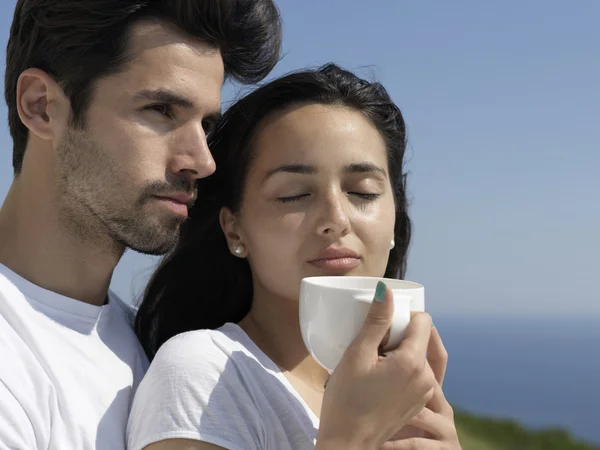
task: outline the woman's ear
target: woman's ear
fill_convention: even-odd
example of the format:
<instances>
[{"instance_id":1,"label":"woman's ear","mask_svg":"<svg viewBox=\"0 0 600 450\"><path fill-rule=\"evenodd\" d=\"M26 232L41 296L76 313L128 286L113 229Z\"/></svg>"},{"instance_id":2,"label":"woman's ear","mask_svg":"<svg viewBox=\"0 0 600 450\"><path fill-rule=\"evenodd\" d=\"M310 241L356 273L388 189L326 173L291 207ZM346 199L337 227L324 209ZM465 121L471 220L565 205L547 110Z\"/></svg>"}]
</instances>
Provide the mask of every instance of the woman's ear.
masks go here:
<instances>
[{"instance_id":1,"label":"woman's ear","mask_svg":"<svg viewBox=\"0 0 600 450\"><path fill-rule=\"evenodd\" d=\"M236 214L227 207L223 207L220 211L219 216L219 220L221 228L226 238L228 247L233 255L240 257L247 257L247 249L243 241L242 234Z\"/></svg>"}]
</instances>

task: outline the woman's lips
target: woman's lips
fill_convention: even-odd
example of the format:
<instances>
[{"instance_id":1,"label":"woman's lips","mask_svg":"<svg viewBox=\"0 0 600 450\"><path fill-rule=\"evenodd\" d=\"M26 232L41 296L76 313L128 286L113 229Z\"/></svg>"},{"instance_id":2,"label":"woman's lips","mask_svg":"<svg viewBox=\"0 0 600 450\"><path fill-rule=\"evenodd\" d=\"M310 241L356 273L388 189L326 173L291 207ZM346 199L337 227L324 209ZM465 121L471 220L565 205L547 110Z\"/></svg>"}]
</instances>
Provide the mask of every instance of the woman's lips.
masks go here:
<instances>
[{"instance_id":1,"label":"woman's lips","mask_svg":"<svg viewBox=\"0 0 600 450\"><path fill-rule=\"evenodd\" d=\"M348 270L352 269L356 267L360 264L360 258L356 257L338 257L336 258L328 258L318 259L310 261L310 264L321 269L340 270Z\"/></svg>"}]
</instances>

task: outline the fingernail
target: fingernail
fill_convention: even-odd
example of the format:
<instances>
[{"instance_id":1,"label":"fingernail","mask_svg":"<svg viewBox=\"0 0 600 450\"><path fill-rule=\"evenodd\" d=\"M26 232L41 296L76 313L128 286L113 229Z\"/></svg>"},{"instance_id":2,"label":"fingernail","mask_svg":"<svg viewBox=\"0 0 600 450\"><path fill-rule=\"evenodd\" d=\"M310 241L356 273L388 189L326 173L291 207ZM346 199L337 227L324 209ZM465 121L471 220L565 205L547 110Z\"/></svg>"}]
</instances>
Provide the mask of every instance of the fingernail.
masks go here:
<instances>
[{"instance_id":1,"label":"fingernail","mask_svg":"<svg viewBox=\"0 0 600 450\"><path fill-rule=\"evenodd\" d=\"M379 302L383 302L385 299L387 287L386 286L382 281L379 281L376 287L375 296L375 301Z\"/></svg>"}]
</instances>

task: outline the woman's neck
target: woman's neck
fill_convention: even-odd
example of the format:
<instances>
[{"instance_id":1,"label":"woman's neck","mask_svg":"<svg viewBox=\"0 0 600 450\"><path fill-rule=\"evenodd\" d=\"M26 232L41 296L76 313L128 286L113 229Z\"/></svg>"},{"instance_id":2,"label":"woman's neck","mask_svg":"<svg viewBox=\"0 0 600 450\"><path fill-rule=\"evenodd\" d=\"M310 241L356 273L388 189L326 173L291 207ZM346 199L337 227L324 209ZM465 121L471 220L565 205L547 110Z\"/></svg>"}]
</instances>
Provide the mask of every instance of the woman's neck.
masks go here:
<instances>
[{"instance_id":1,"label":"woman's neck","mask_svg":"<svg viewBox=\"0 0 600 450\"><path fill-rule=\"evenodd\" d=\"M322 391L329 374L309 355L304 344L300 330L297 299L292 300L280 298L269 295L260 295L255 292L252 309L239 325L255 343L284 373L289 372L295 377L314 389Z\"/></svg>"}]
</instances>

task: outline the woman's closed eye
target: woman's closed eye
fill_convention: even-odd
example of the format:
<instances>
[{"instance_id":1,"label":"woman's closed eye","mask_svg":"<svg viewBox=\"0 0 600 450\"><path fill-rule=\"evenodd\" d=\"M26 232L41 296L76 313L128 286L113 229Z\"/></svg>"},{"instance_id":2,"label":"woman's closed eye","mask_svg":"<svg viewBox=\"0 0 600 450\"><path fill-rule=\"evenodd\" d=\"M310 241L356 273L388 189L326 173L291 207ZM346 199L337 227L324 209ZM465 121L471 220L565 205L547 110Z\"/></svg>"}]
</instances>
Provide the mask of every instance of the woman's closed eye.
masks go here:
<instances>
[{"instance_id":1,"label":"woman's closed eye","mask_svg":"<svg viewBox=\"0 0 600 450\"><path fill-rule=\"evenodd\" d=\"M290 196L286 196L278 197L277 201L284 204L296 202L309 197L312 194L307 193L301 194ZM358 197L362 200L367 201L373 201L380 197L381 194L375 193L350 192L348 193L349 195Z\"/></svg>"},{"instance_id":2,"label":"woman's closed eye","mask_svg":"<svg viewBox=\"0 0 600 450\"><path fill-rule=\"evenodd\" d=\"M373 201L380 197L381 194L375 193L367 193L353 192L349 192L350 195L353 195L358 197L362 199L363 200L369 201Z\"/></svg>"},{"instance_id":3,"label":"woman's closed eye","mask_svg":"<svg viewBox=\"0 0 600 450\"><path fill-rule=\"evenodd\" d=\"M311 195L307 193L308 194L300 194L292 196L286 196L278 197L277 200L278 202L286 204L287 203L292 203L300 200L309 196Z\"/></svg>"}]
</instances>

